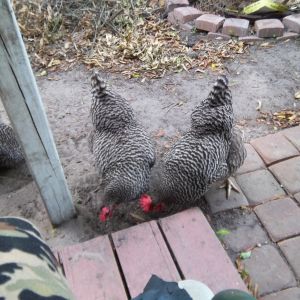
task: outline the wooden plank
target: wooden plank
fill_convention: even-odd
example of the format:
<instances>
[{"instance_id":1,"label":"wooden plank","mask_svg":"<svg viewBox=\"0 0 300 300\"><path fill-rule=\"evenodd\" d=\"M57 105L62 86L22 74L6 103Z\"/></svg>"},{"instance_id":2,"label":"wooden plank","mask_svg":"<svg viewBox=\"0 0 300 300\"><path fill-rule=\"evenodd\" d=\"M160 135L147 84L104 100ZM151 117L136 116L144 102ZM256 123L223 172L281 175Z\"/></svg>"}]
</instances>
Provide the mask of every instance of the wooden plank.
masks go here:
<instances>
[{"instance_id":1,"label":"wooden plank","mask_svg":"<svg viewBox=\"0 0 300 300\"><path fill-rule=\"evenodd\" d=\"M0 5L0 95L4 106L25 154L27 163L41 193L45 205L51 220L53 224L58 224L70 218L76 213L72 202L71 195L67 186L62 167L60 163L50 128L46 116L36 83L17 24L13 11L11 7L10 0L1 0Z\"/></svg>"},{"instance_id":2,"label":"wooden plank","mask_svg":"<svg viewBox=\"0 0 300 300\"><path fill-rule=\"evenodd\" d=\"M185 279L191 279L198 280L204 283L215 293L225 289L235 288L247 291L246 286L239 275L217 237L199 208L193 208L160 220L159 222L180 268L184 275Z\"/></svg>"},{"instance_id":3,"label":"wooden plank","mask_svg":"<svg viewBox=\"0 0 300 300\"><path fill-rule=\"evenodd\" d=\"M118 256L127 284L131 297L135 297L141 293L152 275L154 274L165 280L176 281L180 280L179 274L169 252L157 225L156 221L152 221L147 223L143 223L133 227L117 232L112 235Z\"/></svg>"},{"instance_id":4,"label":"wooden plank","mask_svg":"<svg viewBox=\"0 0 300 300\"><path fill-rule=\"evenodd\" d=\"M114 300L127 299L127 297L118 268L108 236L101 236L86 242L63 248L59 253L61 263L62 263L67 280L73 293L78 300L84 299L93 300Z\"/></svg>"}]
</instances>

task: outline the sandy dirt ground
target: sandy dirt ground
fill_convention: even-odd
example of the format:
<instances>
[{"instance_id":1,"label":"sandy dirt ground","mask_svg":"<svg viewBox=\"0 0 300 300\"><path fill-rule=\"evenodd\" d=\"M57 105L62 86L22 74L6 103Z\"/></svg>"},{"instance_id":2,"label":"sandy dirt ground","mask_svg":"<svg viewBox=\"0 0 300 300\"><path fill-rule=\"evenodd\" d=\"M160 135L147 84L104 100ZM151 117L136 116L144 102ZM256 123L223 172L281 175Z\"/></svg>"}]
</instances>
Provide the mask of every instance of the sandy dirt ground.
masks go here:
<instances>
[{"instance_id":1,"label":"sandy dirt ground","mask_svg":"<svg viewBox=\"0 0 300 300\"><path fill-rule=\"evenodd\" d=\"M57 228L52 228L38 191L25 166L17 170L4 171L0 173L0 207L1 215L15 215L27 218L39 227L43 235L52 247L57 247L87 240L97 235L124 228L137 223L137 219L131 216L128 211L139 212L136 204L132 203L127 210L122 211L110 222L104 225L98 223L97 212L99 201L96 190L99 186L99 181L88 146L87 137L91 127L89 116L91 100L89 78L92 73L81 66L71 71L63 73L52 73L46 78L41 78L37 80L57 146L58 151L78 213L77 217ZM233 104L237 123L241 125L246 141L273 131L272 127L257 123L257 101L261 101L263 111L273 112L286 108L299 108L300 102L295 102L293 93L300 88L300 40L277 44L275 47L264 49L251 46L249 54L241 56L233 62L228 62L226 66L233 97ZM161 79L141 81L137 79L127 80L122 75L102 73L111 86L131 103L139 120L156 141L158 157L167 149L174 139L178 138L189 126L189 116L194 106L206 97L218 74L211 72L203 74L192 72L168 75ZM1 106L0 116L6 120L5 112ZM205 203L199 203L205 212L209 214Z\"/></svg>"}]
</instances>

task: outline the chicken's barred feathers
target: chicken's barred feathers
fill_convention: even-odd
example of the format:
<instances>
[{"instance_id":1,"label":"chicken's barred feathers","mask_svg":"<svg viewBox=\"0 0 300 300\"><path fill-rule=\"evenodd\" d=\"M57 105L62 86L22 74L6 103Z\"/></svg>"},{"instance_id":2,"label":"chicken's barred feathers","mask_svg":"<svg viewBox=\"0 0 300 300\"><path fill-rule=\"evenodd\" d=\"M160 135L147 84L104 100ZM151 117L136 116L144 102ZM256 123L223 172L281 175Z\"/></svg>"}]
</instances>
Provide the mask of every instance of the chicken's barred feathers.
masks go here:
<instances>
[{"instance_id":1,"label":"chicken's barred feathers","mask_svg":"<svg viewBox=\"0 0 300 300\"><path fill-rule=\"evenodd\" d=\"M243 143L233 131L233 121L232 98L231 93L228 87L228 79L224 76L220 76L217 80L207 98L198 105L194 110L191 116L191 128L182 138L178 140L164 156L159 171L160 181L156 189L157 193L156 198L168 203L193 202L198 200L206 191L213 182L224 179L232 174L243 162L245 158L245 149Z\"/></svg>"},{"instance_id":2,"label":"chicken's barred feathers","mask_svg":"<svg viewBox=\"0 0 300 300\"><path fill-rule=\"evenodd\" d=\"M110 204L137 199L148 190L149 184L150 169L154 165L155 159L155 153L154 146L152 142L141 125L137 121L133 111L128 102L119 95L109 90L106 84L100 77L97 72L91 77L92 93L91 117L94 129L90 139L92 151L94 155L96 166L105 186L103 200L105 205Z\"/></svg>"},{"instance_id":3,"label":"chicken's barred feathers","mask_svg":"<svg viewBox=\"0 0 300 300\"><path fill-rule=\"evenodd\" d=\"M24 161L24 156L21 148L16 138L12 128L4 123L0 123L0 168L11 168L16 167L16 166Z\"/></svg>"},{"instance_id":4,"label":"chicken's barred feathers","mask_svg":"<svg viewBox=\"0 0 300 300\"><path fill-rule=\"evenodd\" d=\"M107 85L96 71L91 78L92 94L92 101L91 112L92 122L95 129L100 130L107 130L118 131L123 129L127 126L131 124L136 124L136 120L132 109L126 100L116 93L112 92L107 86Z\"/></svg>"}]
</instances>

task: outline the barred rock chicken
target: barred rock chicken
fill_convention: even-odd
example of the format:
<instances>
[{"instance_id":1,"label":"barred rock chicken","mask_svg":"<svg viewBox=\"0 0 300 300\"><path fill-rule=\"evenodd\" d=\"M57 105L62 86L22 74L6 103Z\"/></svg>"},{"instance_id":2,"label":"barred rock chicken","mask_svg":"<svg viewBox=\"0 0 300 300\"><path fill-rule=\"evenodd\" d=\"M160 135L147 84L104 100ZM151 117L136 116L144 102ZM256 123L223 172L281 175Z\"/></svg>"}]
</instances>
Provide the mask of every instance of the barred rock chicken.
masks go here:
<instances>
[{"instance_id":1,"label":"barred rock chicken","mask_svg":"<svg viewBox=\"0 0 300 300\"><path fill-rule=\"evenodd\" d=\"M153 203L160 202L167 204L193 203L202 195L205 193L211 184L217 181L226 179L238 169L242 164L246 156L246 152L241 137L233 130L233 117L232 98L231 93L228 87L228 79L224 76L220 76L206 99L195 108L191 115L191 128L182 138L177 141L165 155L162 160L159 170L159 181L156 185L155 189L157 194L153 197ZM151 207L151 200L148 196L148 207L143 206L144 211L150 211Z\"/></svg>"},{"instance_id":2,"label":"barred rock chicken","mask_svg":"<svg viewBox=\"0 0 300 300\"><path fill-rule=\"evenodd\" d=\"M24 158L23 153L19 144L11 127L3 123L0 123L0 168L13 168L24 161Z\"/></svg>"},{"instance_id":3,"label":"barred rock chicken","mask_svg":"<svg viewBox=\"0 0 300 300\"><path fill-rule=\"evenodd\" d=\"M92 96L91 114L93 126L93 131L90 138L90 143L96 162L96 166L104 184L103 203L104 205L99 216L101 221L105 221L112 213L113 208L121 202L139 199L149 188L149 184L150 170L154 164L155 160L155 151L154 146L142 127L136 119L133 111L128 102L119 95L109 90L104 81L100 78L99 74L95 72L91 78L92 92Z\"/></svg>"}]
</instances>

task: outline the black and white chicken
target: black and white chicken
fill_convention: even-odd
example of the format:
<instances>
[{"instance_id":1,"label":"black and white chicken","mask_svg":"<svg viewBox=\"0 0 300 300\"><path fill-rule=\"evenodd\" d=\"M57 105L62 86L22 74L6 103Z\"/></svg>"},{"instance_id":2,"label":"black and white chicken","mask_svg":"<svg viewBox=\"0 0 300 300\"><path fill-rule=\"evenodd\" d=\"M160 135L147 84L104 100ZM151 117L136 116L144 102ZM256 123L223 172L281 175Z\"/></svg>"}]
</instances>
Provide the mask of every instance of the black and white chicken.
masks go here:
<instances>
[{"instance_id":1,"label":"black and white chicken","mask_svg":"<svg viewBox=\"0 0 300 300\"><path fill-rule=\"evenodd\" d=\"M155 162L155 147L143 128L137 120L131 107L126 100L116 93L110 90L97 72L91 76L92 96L91 115L93 127L93 131L90 138L90 144L95 159L97 170L102 178L102 182L104 186L103 200L103 205L100 215L100 220L104 221L110 216L114 206L122 202L139 199L149 188L149 183L150 171Z\"/></svg>"},{"instance_id":2,"label":"black and white chicken","mask_svg":"<svg viewBox=\"0 0 300 300\"><path fill-rule=\"evenodd\" d=\"M10 126L3 123L0 123L0 168L12 168L17 167L20 163L24 162L24 156L21 148L16 138L15 134L13 130Z\"/></svg>"},{"instance_id":3,"label":"black and white chicken","mask_svg":"<svg viewBox=\"0 0 300 300\"><path fill-rule=\"evenodd\" d=\"M150 211L154 207L154 203L177 204L189 203L192 204L207 191L211 184L218 181L228 179L244 162L246 155L246 151L241 136L234 130L233 125L234 120L232 104L232 97L226 76L219 76L207 98L198 105L191 114L191 126L188 132L176 142L164 156L160 165L158 173L158 178L155 188L155 195L153 195L153 203L149 196L142 201L148 205L144 207L144 211Z\"/></svg>"}]
</instances>

